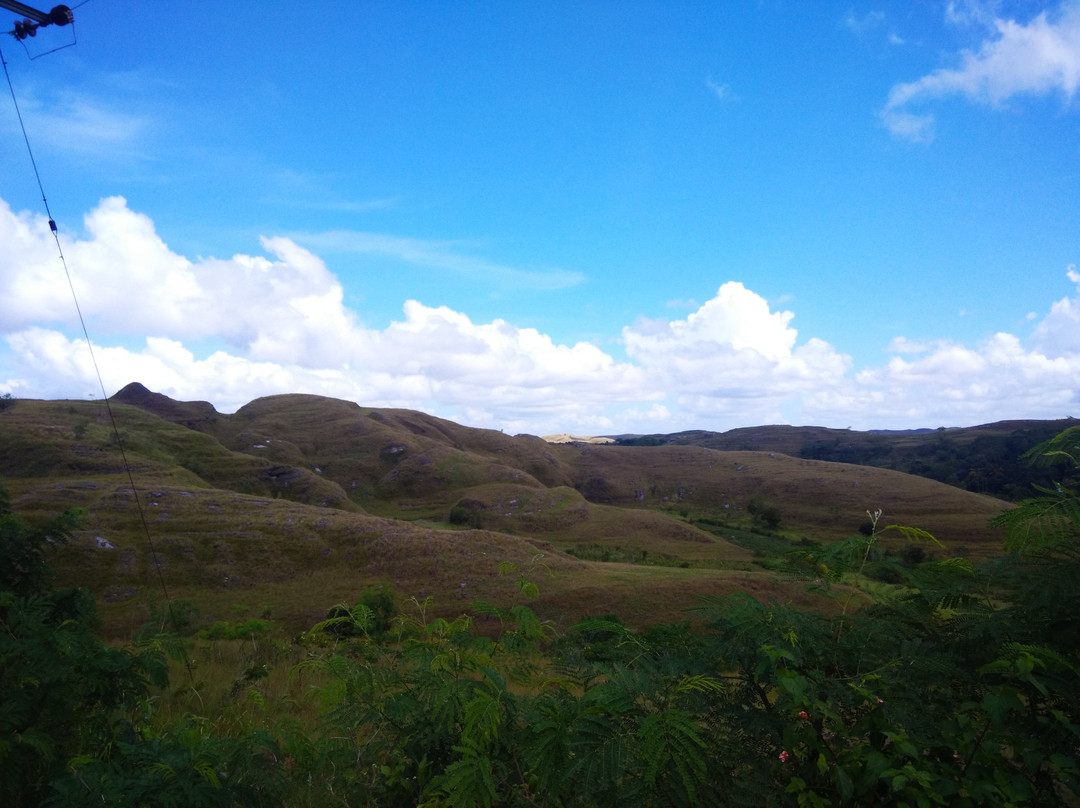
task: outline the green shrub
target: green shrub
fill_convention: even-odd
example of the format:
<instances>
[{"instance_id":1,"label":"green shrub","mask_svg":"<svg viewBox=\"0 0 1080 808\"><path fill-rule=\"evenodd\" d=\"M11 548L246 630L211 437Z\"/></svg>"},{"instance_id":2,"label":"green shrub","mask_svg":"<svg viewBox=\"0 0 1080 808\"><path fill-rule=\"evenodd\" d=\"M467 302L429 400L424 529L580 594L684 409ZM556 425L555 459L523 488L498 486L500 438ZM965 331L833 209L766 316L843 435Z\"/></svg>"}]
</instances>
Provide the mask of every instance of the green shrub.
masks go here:
<instances>
[{"instance_id":1,"label":"green shrub","mask_svg":"<svg viewBox=\"0 0 1080 808\"><path fill-rule=\"evenodd\" d=\"M481 529L483 524L482 508L479 505L462 503L458 503L451 508L448 517L449 524L465 526L474 529Z\"/></svg>"}]
</instances>

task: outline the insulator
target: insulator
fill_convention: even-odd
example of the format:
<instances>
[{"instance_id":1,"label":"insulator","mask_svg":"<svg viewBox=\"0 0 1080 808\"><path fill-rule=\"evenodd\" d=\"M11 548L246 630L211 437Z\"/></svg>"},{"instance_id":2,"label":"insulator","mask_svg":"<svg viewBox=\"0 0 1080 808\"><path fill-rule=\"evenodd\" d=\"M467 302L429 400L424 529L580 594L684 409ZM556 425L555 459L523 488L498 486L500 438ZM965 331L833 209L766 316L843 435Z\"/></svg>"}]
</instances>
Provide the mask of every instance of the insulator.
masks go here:
<instances>
[{"instance_id":1,"label":"insulator","mask_svg":"<svg viewBox=\"0 0 1080 808\"><path fill-rule=\"evenodd\" d=\"M64 26L73 22L73 13L69 7L65 5L58 5L50 10L48 15L50 23L60 26Z\"/></svg>"}]
</instances>

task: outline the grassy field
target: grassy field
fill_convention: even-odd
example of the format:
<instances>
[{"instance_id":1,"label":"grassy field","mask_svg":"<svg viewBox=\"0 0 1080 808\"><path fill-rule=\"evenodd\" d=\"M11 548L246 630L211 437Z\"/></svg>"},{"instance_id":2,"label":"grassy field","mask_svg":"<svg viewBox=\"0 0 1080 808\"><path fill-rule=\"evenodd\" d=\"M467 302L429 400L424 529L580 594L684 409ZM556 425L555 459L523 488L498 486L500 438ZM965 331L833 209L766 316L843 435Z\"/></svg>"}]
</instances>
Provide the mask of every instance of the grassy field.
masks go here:
<instances>
[{"instance_id":1,"label":"grassy field","mask_svg":"<svg viewBox=\"0 0 1080 808\"><path fill-rule=\"evenodd\" d=\"M656 447L553 445L534 437L473 429L412 411L367 409L348 402L296 394L257 400L232 415L217 414L208 404L176 402L133 386L113 400L119 443L102 402L17 401L0 412L0 477L18 511L33 520L79 506L87 515L74 543L56 551L54 563L64 581L88 586L98 598L107 636L124 639L149 617L165 595L194 603L205 622L232 619L239 613L271 615L283 634L300 632L369 584L392 585L401 598L434 596L436 608L452 615L473 599L496 600L507 592L496 571L501 561L527 564L540 553L538 613L565 626L585 614L617 613L634 625L682 619L700 595L739 591L828 610L832 605L777 569L776 556L808 542L828 542L855 533L869 510L882 508L884 521L927 529L946 545L944 553L983 557L997 553L1001 538L985 524L1008 503L886 469L801 459L774 452L722 451L694 446ZM762 530L746 508L754 500L779 514L774 530Z\"/></svg>"}]
</instances>

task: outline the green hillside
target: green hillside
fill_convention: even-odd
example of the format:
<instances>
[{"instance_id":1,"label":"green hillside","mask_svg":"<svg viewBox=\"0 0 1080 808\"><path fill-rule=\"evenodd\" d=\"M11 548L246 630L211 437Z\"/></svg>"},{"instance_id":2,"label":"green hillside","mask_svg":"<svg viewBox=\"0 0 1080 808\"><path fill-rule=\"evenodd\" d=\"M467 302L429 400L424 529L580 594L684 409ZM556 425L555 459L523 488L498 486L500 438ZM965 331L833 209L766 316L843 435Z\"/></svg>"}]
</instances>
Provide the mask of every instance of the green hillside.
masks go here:
<instances>
[{"instance_id":1,"label":"green hillside","mask_svg":"<svg viewBox=\"0 0 1080 808\"><path fill-rule=\"evenodd\" d=\"M1047 470L1024 462L1022 456L1030 447L1045 441L1078 422L1073 418L1043 421L1006 421L965 428L945 428L903 431L859 431L808 426L802 427L779 425L739 428L720 433L699 430L668 434L620 436L618 443L628 446L692 445L727 451L757 451L782 453L803 458L873 466L921 476L978 493L1014 500L1029 496L1033 485L1048 485L1052 482Z\"/></svg>"},{"instance_id":2,"label":"green hillside","mask_svg":"<svg viewBox=\"0 0 1080 808\"><path fill-rule=\"evenodd\" d=\"M403 594L432 594L448 609L465 599L490 597L499 561L523 562L540 552L551 574L537 608L544 615L571 621L584 614L618 612L634 623L676 620L688 595L748 591L827 609L831 606L797 582L775 573L768 557L787 547L837 540L856 532L869 510L883 508L887 521L926 528L952 552L978 558L997 553L1001 538L986 522L1006 506L999 500L885 469L802 459L774 452L723 451L695 446L652 447L552 445L536 437L470 428L418 412L364 408L352 403L302 394L257 399L229 416L202 402L176 402L133 383L111 400L130 478L103 402L15 401L0 413L0 472L19 512L44 519L74 505L86 510L85 526L54 562L65 579L88 586L99 598L110 631L121 636L145 618L164 581L173 596L194 600L209 617L238 607L271 612L298 630L321 618L327 605L350 597L367 583L393 584ZM754 518L752 502L776 516L770 529Z\"/></svg>"}]
</instances>

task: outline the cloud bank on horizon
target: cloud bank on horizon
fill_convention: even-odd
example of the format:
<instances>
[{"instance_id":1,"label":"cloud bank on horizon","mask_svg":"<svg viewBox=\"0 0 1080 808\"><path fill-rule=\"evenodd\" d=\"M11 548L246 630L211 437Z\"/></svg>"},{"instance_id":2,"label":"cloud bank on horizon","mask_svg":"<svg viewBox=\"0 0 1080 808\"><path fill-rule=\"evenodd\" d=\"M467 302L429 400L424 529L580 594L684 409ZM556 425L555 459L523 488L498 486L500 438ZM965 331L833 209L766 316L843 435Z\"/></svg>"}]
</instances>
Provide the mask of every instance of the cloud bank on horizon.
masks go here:
<instances>
[{"instance_id":1,"label":"cloud bank on horizon","mask_svg":"<svg viewBox=\"0 0 1080 808\"><path fill-rule=\"evenodd\" d=\"M228 412L261 395L302 392L353 400L367 406L420 409L470 425L537 434L655 432L779 423L880 428L974 424L1009 418L1057 418L1077 413L1080 372L1080 272L1070 266L1063 271L1073 289L1040 316L1028 341L1001 331L972 346L946 340L921 344L898 334L890 346L893 357L884 366L856 368L843 350L811 335L800 339L793 312L774 310L765 299L735 279L724 282L712 298L681 320L639 320L608 336L627 358L590 341L559 345L546 334L499 319L477 324L461 311L405 300L401 317L380 330L366 326L345 303L342 284L319 257L284 236L262 238L263 255L192 259L174 252L158 235L150 218L131 209L124 198L111 196L85 215L85 238L62 232L60 237L108 394L133 380L179 400L206 400ZM0 392L30 398L83 398L96 392L97 382L46 219L0 203L0 243L13 247L0 253L0 322L8 351L0 356Z\"/></svg>"}]
</instances>

